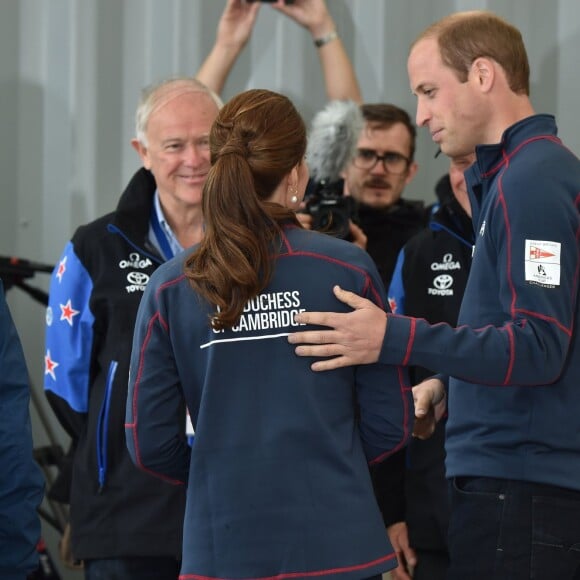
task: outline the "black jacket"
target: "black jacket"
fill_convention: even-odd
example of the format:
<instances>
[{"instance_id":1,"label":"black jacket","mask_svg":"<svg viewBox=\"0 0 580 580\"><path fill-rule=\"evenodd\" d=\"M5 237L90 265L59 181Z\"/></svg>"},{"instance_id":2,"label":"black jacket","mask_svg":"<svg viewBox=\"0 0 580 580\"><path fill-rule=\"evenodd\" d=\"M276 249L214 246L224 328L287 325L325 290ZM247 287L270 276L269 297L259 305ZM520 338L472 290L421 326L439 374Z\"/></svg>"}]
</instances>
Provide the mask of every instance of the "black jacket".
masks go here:
<instances>
[{"instance_id":1,"label":"black jacket","mask_svg":"<svg viewBox=\"0 0 580 580\"><path fill-rule=\"evenodd\" d=\"M52 276L47 321L45 367L45 390L55 413L75 444L70 498L72 547L74 558L81 559L151 556L181 557L182 525L185 502L184 490L167 484L135 468L126 448L124 426L131 345L137 309L147 282L154 271L163 261L147 239L156 185L151 173L141 168L132 178L121 198L116 211L76 230Z\"/></svg>"},{"instance_id":2,"label":"black jacket","mask_svg":"<svg viewBox=\"0 0 580 580\"><path fill-rule=\"evenodd\" d=\"M440 204L433 214L429 227L413 237L401 251L389 290L389 302L393 312L426 319L431 323L446 322L455 326L469 272L474 234L471 220L455 199L451 191L448 176L444 176L437 185L436 191ZM445 421L441 420L433 436L426 440L413 439L407 448L375 468L374 479L377 496L386 526L401 521L407 522L411 546L417 549L445 549L448 519L447 486L444 463L445 456L444 445ZM435 373L431 370L415 367L410 369L412 386Z\"/></svg>"},{"instance_id":3,"label":"black jacket","mask_svg":"<svg viewBox=\"0 0 580 580\"><path fill-rule=\"evenodd\" d=\"M367 251L373 259L378 268L384 284L388 288L392 277L399 252L406 242L423 229L428 224L428 214L422 202L401 199L390 207L383 209L378 209L359 202L356 206L355 220L367 236Z\"/></svg>"}]
</instances>

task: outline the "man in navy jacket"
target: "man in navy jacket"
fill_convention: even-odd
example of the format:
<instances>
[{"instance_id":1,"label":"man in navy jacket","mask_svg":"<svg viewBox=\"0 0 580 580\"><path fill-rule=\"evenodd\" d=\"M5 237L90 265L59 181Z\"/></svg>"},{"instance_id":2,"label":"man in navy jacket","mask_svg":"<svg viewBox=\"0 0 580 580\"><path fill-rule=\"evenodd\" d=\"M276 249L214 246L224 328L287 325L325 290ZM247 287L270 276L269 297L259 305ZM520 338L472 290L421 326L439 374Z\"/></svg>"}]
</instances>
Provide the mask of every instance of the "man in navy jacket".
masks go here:
<instances>
[{"instance_id":1,"label":"man in navy jacket","mask_svg":"<svg viewBox=\"0 0 580 580\"><path fill-rule=\"evenodd\" d=\"M448 578L573 578L580 566L580 480L580 434L576 412L580 405L580 361L578 284L580 265L580 162L558 139L554 117L534 114L529 97L529 64L520 31L491 13L476 11L451 15L427 28L413 45L407 62L411 86L417 98L417 125L428 127L433 139L449 157L476 151L476 162L466 173L476 239L472 265L456 329L446 324L431 325L421 319L385 314L355 296L336 293L358 310L342 316L325 313L299 315L299 322L328 325L336 330L294 335L291 342L312 342L320 346L299 346L298 355L340 356L313 364L315 371L374 361L420 365L444 372L448 379L449 413L446 435L446 473L453 486L449 539L451 563ZM430 379L415 388L416 414L426 423L441 413L447 379Z\"/></svg>"}]
</instances>

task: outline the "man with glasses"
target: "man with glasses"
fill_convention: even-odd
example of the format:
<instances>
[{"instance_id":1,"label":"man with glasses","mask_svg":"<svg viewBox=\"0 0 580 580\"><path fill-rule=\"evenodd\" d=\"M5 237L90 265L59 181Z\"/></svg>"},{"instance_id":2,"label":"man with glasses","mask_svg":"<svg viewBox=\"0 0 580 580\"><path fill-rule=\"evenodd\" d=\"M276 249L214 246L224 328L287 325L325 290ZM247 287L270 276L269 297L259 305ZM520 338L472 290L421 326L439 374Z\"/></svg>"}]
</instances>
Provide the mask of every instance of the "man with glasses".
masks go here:
<instances>
[{"instance_id":1,"label":"man with glasses","mask_svg":"<svg viewBox=\"0 0 580 580\"><path fill-rule=\"evenodd\" d=\"M394 104L376 104L363 104L361 108L365 124L358 141L356 156L343 172L345 192L356 200L356 220L367 237L367 250L377 265L384 283L388 287L395 265L398 253L408 239L421 230L427 223L427 213L422 202L401 199L405 188L413 179L419 166L414 161L416 130L408 114Z\"/></svg>"}]
</instances>

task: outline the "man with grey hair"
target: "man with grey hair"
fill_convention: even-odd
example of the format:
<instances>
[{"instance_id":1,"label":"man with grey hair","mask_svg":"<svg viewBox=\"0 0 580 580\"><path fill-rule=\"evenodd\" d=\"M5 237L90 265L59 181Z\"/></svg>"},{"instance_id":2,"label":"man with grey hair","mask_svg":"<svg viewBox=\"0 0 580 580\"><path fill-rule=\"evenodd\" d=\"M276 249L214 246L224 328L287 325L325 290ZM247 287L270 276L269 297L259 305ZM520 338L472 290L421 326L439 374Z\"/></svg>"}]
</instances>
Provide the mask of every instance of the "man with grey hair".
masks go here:
<instances>
[{"instance_id":1,"label":"man with grey hair","mask_svg":"<svg viewBox=\"0 0 580 580\"><path fill-rule=\"evenodd\" d=\"M72 439L74 447L70 500L72 556L84 562L86 579L177 580L180 566L185 495L181 486L163 482L135 468L126 449L124 425L132 335L138 305L149 278L157 267L176 253L200 241L203 234L201 192L210 166L209 131L219 109L219 99L202 83L189 77L166 80L144 91L136 113L136 136L132 142L144 165L132 177L113 212L78 228L62 254L51 280L47 316L44 390L59 420Z\"/></svg>"}]
</instances>

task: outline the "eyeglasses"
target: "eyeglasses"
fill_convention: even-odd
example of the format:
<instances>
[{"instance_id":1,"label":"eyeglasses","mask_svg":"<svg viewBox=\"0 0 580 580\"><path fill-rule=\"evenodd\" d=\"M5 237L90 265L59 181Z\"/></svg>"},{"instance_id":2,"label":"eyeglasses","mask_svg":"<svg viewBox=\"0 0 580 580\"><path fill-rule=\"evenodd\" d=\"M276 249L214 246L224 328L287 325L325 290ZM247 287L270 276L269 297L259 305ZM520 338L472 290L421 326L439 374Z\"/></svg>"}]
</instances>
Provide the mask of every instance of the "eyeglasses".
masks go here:
<instances>
[{"instance_id":1,"label":"eyeglasses","mask_svg":"<svg viewBox=\"0 0 580 580\"><path fill-rule=\"evenodd\" d=\"M378 155L377 152L371 149L358 149L354 158L353 163L357 168L370 171L375 167L378 161L382 162L384 170L392 174L403 174L409 166L410 160L401 154L394 152L387 152L382 155Z\"/></svg>"}]
</instances>

